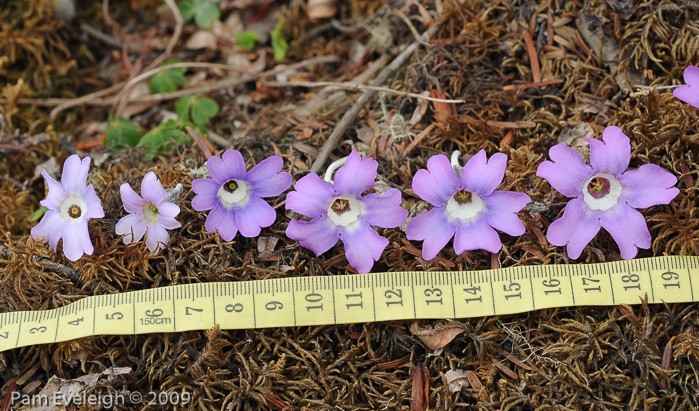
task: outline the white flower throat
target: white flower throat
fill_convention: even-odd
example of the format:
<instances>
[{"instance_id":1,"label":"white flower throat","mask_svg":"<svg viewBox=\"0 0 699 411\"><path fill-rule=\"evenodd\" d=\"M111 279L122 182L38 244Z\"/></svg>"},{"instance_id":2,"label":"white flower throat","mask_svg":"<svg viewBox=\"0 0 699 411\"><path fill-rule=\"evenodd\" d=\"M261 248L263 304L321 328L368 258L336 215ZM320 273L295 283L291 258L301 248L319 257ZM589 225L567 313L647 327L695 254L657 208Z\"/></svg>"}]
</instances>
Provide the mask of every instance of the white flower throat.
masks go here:
<instances>
[{"instance_id":1,"label":"white flower throat","mask_svg":"<svg viewBox=\"0 0 699 411\"><path fill-rule=\"evenodd\" d=\"M217 193L218 197L225 207L230 208L245 205L248 201L250 197L250 187L247 182L240 180L229 180L220 187Z\"/></svg>"},{"instance_id":2,"label":"white flower throat","mask_svg":"<svg viewBox=\"0 0 699 411\"><path fill-rule=\"evenodd\" d=\"M59 208L61 217L66 220L75 222L80 221L84 218L87 208L86 204L81 196L77 194L72 194L65 199L64 199Z\"/></svg>"},{"instance_id":3,"label":"white flower throat","mask_svg":"<svg viewBox=\"0 0 699 411\"><path fill-rule=\"evenodd\" d=\"M362 214L363 208L362 204L354 197L350 196L341 196L335 198L328 208L327 211L328 218L337 226L347 227L358 221L361 214Z\"/></svg>"},{"instance_id":4,"label":"white flower throat","mask_svg":"<svg viewBox=\"0 0 699 411\"><path fill-rule=\"evenodd\" d=\"M598 173L585 182L583 188L583 198L587 206L592 210L608 210L616 205L622 192L622 187L619 181L612 175L604 173Z\"/></svg>"},{"instance_id":5,"label":"white flower throat","mask_svg":"<svg viewBox=\"0 0 699 411\"><path fill-rule=\"evenodd\" d=\"M160 214L157 207L153 204L149 202L144 203L143 212L143 216L146 220L151 222L156 223L158 222L160 218Z\"/></svg>"},{"instance_id":6,"label":"white flower throat","mask_svg":"<svg viewBox=\"0 0 699 411\"><path fill-rule=\"evenodd\" d=\"M446 216L449 221L469 222L474 220L485 208L485 204L477 194L465 190L461 190L450 197L446 206Z\"/></svg>"}]
</instances>

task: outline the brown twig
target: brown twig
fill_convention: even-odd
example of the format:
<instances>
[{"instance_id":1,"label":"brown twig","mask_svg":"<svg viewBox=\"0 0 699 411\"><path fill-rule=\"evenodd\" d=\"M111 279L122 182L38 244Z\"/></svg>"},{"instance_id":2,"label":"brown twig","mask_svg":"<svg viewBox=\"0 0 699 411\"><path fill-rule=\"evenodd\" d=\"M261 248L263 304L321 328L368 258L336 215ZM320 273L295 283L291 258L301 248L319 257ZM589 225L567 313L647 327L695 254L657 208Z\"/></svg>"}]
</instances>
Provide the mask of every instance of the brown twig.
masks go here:
<instances>
[{"instance_id":1,"label":"brown twig","mask_svg":"<svg viewBox=\"0 0 699 411\"><path fill-rule=\"evenodd\" d=\"M375 90L366 90L357 100L351 108L344 115L323 146L318 156L311 167L311 172L317 173L325 163L331 151L333 150L339 139L345 132L363 107L367 104L374 94ZM421 43L414 42L402 52L371 82L370 86L379 86L387 81L413 54ZM434 25L427 30L421 37L422 40L428 40L436 31L438 26Z\"/></svg>"},{"instance_id":2,"label":"brown twig","mask_svg":"<svg viewBox=\"0 0 699 411\"><path fill-rule=\"evenodd\" d=\"M339 60L338 56L330 55L328 56L320 56L282 67L276 67L266 72L255 74L246 73L239 77L229 77L214 83L168 93L163 93L140 97L132 100L128 100L129 103L159 102L179 98L184 96L200 94L233 86L247 82L274 76L284 71L300 69L310 65L333 63ZM67 108L82 105L105 106L113 105L117 101L116 97L96 100L101 96L116 91L125 84L121 82L114 85L107 89L98 91L75 99L52 98L40 99L23 98L12 101L16 104L22 104L40 106L57 106L51 114L53 119L60 112ZM0 104L8 104L8 99L0 97ZM180 64L206 64L212 67L212 63L176 63ZM167 66L167 68L179 67L175 64Z\"/></svg>"},{"instance_id":3,"label":"brown twig","mask_svg":"<svg viewBox=\"0 0 699 411\"><path fill-rule=\"evenodd\" d=\"M281 82L274 81L270 82L265 82L265 85L276 87L283 87L287 86L298 87L333 87L348 90L352 90L361 91L370 90L378 92L383 92L397 95L405 97L426 100L433 102L448 103L465 103L465 100L460 99L456 100L450 99L443 99L426 96L420 94L402 91L384 87L373 86L350 82L308 81L287 81Z\"/></svg>"}]
</instances>

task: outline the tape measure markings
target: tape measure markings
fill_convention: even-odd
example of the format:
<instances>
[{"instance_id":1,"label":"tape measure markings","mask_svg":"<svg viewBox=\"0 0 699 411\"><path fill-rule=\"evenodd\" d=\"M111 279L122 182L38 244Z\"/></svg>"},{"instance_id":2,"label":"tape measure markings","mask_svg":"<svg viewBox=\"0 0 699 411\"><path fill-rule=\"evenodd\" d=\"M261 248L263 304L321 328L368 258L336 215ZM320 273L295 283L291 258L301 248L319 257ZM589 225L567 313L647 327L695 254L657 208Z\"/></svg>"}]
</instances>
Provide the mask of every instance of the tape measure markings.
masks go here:
<instances>
[{"instance_id":1,"label":"tape measure markings","mask_svg":"<svg viewBox=\"0 0 699 411\"><path fill-rule=\"evenodd\" d=\"M422 318L460 318L510 314L537 309L586 305L638 304L645 296L650 303L695 301L692 276L699 276L699 257L657 257L648 259L585 265L522 266L476 272L397 272L342 276L301 277L228 283L197 283L85 298L54 310L0 313L0 351L28 345L64 341L85 336L105 334L134 334L208 329L219 323L223 329L234 329L335 324Z\"/></svg>"}]
</instances>

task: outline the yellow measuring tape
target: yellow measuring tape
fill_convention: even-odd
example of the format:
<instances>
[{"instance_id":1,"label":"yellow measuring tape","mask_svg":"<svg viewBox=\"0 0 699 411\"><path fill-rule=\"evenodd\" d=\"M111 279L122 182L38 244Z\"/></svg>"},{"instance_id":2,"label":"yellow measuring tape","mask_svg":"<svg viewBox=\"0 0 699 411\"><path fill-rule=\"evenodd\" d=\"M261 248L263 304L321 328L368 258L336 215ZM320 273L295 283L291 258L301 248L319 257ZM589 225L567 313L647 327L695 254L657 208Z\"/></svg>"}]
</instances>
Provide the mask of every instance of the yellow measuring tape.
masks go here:
<instances>
[{"instance_id":1,"label":"yellow measuring tape","mask_svg":"<svg viewBox=\"0 0 699 411\"><path fill-rule=\"evenodd\" d=\"M697 302L693 286L699 286L699 257L668 256L598 264L520 266L495 270L442 272L399 272L336 276L302 277L241 282L188 284L109 295L89 297L54 310L0 313L0 351L31 345L59 342L92 335L138 334L209 329L218 323L222 329L238 329L339 324L412 319L439 319L477 317L518 313L544 308L601 305L637 304L647 297L649 303Z\"/></svg>"}]
</instances>

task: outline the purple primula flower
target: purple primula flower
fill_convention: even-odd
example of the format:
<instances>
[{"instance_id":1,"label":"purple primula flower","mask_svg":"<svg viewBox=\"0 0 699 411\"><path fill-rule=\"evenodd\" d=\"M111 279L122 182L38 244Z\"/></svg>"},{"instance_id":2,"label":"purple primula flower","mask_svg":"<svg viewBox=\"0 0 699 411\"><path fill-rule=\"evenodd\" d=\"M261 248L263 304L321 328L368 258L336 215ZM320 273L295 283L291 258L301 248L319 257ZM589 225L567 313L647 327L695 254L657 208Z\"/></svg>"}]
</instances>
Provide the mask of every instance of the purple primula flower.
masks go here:
<instances>
[{"instance_id":1,"label":"purple primula flower","mask_svg":"<svg viewBox=\"0 0 699 411\"><path fill-rule=\"evenodd\" d=\"M48 209L39 224L31 229L32 238L46 240L56 253L58 241L62 238L64 255L71 261L76 261L84 254L92 254L94 249L89 236L88 223L89 218L103 218L104 214L101 203L95 192L92 184L86 187L87 177L91 160L89 156L82 160L76 153L67 158L64 164L60 183L53 179L46 170L42 170L42 174L49 188L47 198L39 203Z\"/></svg>"},{"instance_id":2,"label":"purple primula flower","mask_svg":"<svg viewBox=\"0 0 699 411\"><path fill-rule=\"evenodd\" d=\"M193 208L198 211L212 210L206 220L205 227L207 231L213 233L217 230L225 241L231 241L239 231L244 237L255 237L259 235L262 227L267 227L273 224L276 218L276 211L262 198L278 196L290 187L292 178L288 172L280 172L283 166L283 160L278 156L269 157L247 171L245 162L240 152L235 150L226 150L222 157L210 157L206 164L212 179L197 179L192 182L192 189L197 194L192 201Z\"/></svg>"},{"instance_id":3,"label":"purple primula flower","mask_svg":"<svg viewBox=\"0 0 699 411\"><path fill-rule=\"evenodd\" d=\"M362 158L354 149L347 159L345 165L337 171L334 183L324 181L316 174L308 174L295 183L295 190L287 195L286 208L313 219L308 222L293 219L288 225L286 233L289 238L300 241L301 245L311 250L318 256L330 249L341 239L344 244L347 261L360 273L368 273L374 264L381 256L383 251L388 244L388 240L372 229L372 225L387 228L401 226L409 213L401 207L401 192L396 189L389 189L383 197L375 193L362 196L363 192L374 187L377 174L378 162L371 158Z\"/></svg>"},{"instance_id":4,"label":"purple primula flower","mask_svg":"<svg viewBox=\"0 0 699 411\"><path fill-rule=\"evenodd\" d=\"M550 243L557 246L567 246L568 257L577 260L584 248L602 228L608 231L619 246L622 259L632 259L637 253L637 248L651 248L651 237L644 216L634 208L644 208L661 204L668 204L680 191L672 186L677 182L676 177L655 164L646 164L635 170L627 170L631 156L630 140L619 127L609 126L603 132L603 142L592 138L586 138L590 145L590 166L585 164L579 152L562 143L552 147L548 153L552 161L545 161L538 166L537 176L544 178L559 192L568 197L574 197L567 204L562 217L549 225L547 236Z\"/></svg>"},{"instance_id":5,"label":"purple primula flower","mask_svg":"<svg viewBox=\"0 0 699 411\"><path fill-rule=\"evenodd\" d=\"M684 69L684 80L687 85L676 88L673 92L673 95L679 99L699 109L699 67L689 66Z\"/></svg>"},{"instance_id":6,"label":"purple primula flower","mask_svg":"<svg viewBox=\"0 0 699 411\"><path fill-rule=\"evenodd\" d=\"M138 241L145 235L145 241L150 251L156 253L165 248L170 238L167 230L178 228L182 225L175 218L180 212L180 207L166 200L166 191L153 171L146 174L142 181L141 188L142 198L126 183L122 184L120 188L121 197L124 207L129 214L120 219L115 228L117 235L126 235L122 240L126 244Z\"/></svg>"},{"instance_id":7,"label":"purple primula flower","mask_svg":"<svg viewBox=\"0 0 699 411\"><path fill-rule=\"evenodd\" d=\"M532 200L524 193L495 190L502 181L506 170L507 156L502 153L496 153L488 160L485 151L481 150L469 160L463 168L459 177L456 170L460 169L457 163L452 165L445 155L434 155L427 161L427 169L418 170L413 179L412 188L417 195L434 206L430 211L417 216L408 223L406 234L409 240L424 240L422 256L425 260L432 260L445 246L453 236L455 253L460 254L468 250L482 249L494 253L501 249L502 244L496 229L514 236L522 235L526 228L516 214Z\"/></svg>"}]
</instances>

